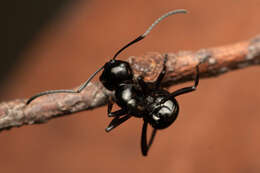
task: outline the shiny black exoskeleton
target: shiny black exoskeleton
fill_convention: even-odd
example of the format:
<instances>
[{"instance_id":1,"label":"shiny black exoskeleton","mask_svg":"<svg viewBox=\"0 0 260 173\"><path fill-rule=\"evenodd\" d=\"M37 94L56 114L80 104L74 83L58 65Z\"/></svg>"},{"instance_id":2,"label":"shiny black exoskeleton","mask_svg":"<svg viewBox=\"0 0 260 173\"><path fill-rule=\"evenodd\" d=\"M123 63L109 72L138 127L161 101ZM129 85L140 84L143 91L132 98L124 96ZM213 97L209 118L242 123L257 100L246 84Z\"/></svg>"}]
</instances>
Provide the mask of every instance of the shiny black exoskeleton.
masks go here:
<instances>
[{"instance_id":1,"label":"shiny black exoskeleton","mask_svg":"<svg viewBox=\"0 0 260 173\"><path fill-rule=\"evenodd\" d=\"M117 89L122 82L128 81L132 81L133 79L133 73L129 63L125 62L126 61L114 60L115 59L111 60L104 65L104 69L99 79L101 79L100 80L106 89L111 90L111 91Z\"/></svg>"},{"instance_id":2,"label":"shiny black exoskeleton","mask_svg":"<svg viewBox=\"0 0 260 173\"><path fill-rule=\"evenodd\" d=\"M112 101L109 101L108 108L108 116L114 118L105 130L108 132L115 128L133 116L139 118L143 118L144 123L143 123L141 143L142 153L145 157L152 143L157 130L166 128L170 126L176 119L178 115L179 111L179 106L177 101L175 97L182 94L193 91L195 90L199 82L199 69L197 65L196 69L196 73L195 82L193 86L180 89L170 94L166 89L161 88L160 84L166 73L166 69L167 55L166 53L164 60L163 69L159 75L156 81L152 83L146 83L140 75L137 79L133 79L133 74L131 69L128 63L123 61L111 61L106 64L103 72L101 76L100 75L100 80L106 88L112 91L115 91L115 102L121 109L111 112L113 104ZM150 124L154 129L148 144L147 143L147 125Z\"/></svg>"},{"instance_id":3,"label":"shiny black exoskeleton","mask_svg":"<svg viewBox=\"0 0 260 173\"><path fill-rule=\"evenodd\" d=\"M100 80L106 89L115 92L114 100L120 108L119 110L112 112L113 103L111 98L108 104L108 116L114 118L105 130L108 132L120 125L131 117L135 117L142 118L144 122L142 130L141 143L142 154L146 156L155 136L157 130L164 129L170 126L177 118L179 111L179 105L175 98L175 97L195 90L199 81L199 68L197 64L196 69L196 73L195 82L193 86L180 89L172 93L170 93L161 87L160 85L166 73L167 54L164 58L163 68L156 81L152 83L145 82L141 76L135 79L131 68L128 62L116 60L116 57L125 49L131 45L143 39L149 34L153 27L157 25L160 21L169 16L180 13L186 13L186 10L176 10L174 11L170 11L159 18L140 36L126 45L117 52L112 59L90 76L91 77L76 90L52 90L36 94L27 101L27 105L32 101L37 98L44 95L58 93L80 93L88 84L98 72L103 71L100 77ZM153 128L152 134L147 144L147 127L149 123Z\"/></svg>"}]
</instances>

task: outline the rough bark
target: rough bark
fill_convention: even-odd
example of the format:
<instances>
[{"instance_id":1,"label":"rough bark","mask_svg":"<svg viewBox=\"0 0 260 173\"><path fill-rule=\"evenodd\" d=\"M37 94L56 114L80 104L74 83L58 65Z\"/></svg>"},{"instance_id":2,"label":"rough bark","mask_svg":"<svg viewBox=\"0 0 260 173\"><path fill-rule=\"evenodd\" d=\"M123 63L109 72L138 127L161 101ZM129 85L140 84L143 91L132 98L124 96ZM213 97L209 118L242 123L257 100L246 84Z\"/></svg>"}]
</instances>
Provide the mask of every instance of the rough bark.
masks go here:
<instances>
[{"instance_id":1,"label":"rough bark","mask_svg":"<svg viewBox=\"0 0 260 173\"><path fill-rule=\"evenodd\" d=\"M260 64L260 35L250 40L224 46L199 50L197 51L183 51L176 53L168 53L167 70L167 74L163 81L163 86L168 86L192 80L195 68L194 68L199 62L203 63L200 66L200 74L201 78L215 77L230 71L251 66ZM40 97L35 100L27 106L25 104L28 99L18 99L0 103L0 131L11 128L31 124L43 123L52 118L70 114L77 112L95 108L106 104L109 97L113 95L113 93L106 90L101 83L98 82L94 83L90 83L81 93L75 94L52 94ZM162 68L164 54L155 52L151 52L139 57L132 56L127 59L134 71L135 77L143 74L145 81L153 82L159 74Z\"/></svg>"}]
</instances>

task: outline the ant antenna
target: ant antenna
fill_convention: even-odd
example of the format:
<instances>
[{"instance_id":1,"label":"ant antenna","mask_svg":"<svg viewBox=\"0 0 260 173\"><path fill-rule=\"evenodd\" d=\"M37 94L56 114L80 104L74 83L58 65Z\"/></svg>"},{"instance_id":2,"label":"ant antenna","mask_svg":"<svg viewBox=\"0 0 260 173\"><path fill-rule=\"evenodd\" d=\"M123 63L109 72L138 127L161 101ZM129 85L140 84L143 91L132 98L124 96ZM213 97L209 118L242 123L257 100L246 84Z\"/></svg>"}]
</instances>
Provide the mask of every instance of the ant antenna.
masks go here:
<instances>
[{"instance_id":1,"label":"ant antenna","mask_svg":"<svg viewBox=\"0 0 260 173\"><path fill-rule=\"evenodd\" d=\"M88 84L94 77L94 76L104 68L104 66L101 67L89 77L89 79L80 86L76 91L74 90L51 90L39 93L33 96L27 100L26 105L27 105L33 101L35 99L41 96L50 94L59 93L80 93Z\"/></svg>"},{"instance_id":2,"label":"ant antenna","mask_svg":"<svg viewBox=\"0 0 260 173\"><path fill-rule=\"evenodd\" d=\"M129 43L119 50L114 56L112 60L116 60L115 59L118 55L120 53L125 49L131 45L141 40L147 36L150 32L160 21L169 16L179 13L186 13L188 12L184 9L179 9L177 10L171 11L165 14L156 20L145 32L145 33L138 37L134 40ZM39 93L33 96L27 100L26 105L27 105L35 99L41 96L49 94L60 93L80 93L88 84L97 74L99 72L104 68L104 65L101 67L95 72L91 75L89 79L80 86L76 91L74 90L52 90Z\"/></svg>"},{"instance_id":3,"label":"ant antenna","mask_svg":"<svg viewBox=\"0 0 260 173\"><path fill-rule=\"evenodd\" d=\"M114 55L113 60L115 60L118 55L125 49L131 45L141 40L146 37L155 26L161 21L165 18L172 15L180 13L187 13L187 10L183 9L177 9L179 10L174 10L169 12L165 14L159 18L153 23L152 24L145 32L145 33L141 35L134 40L129 43L122 48Z\"/></svg>"},{"instance_id":4,"label":"ant antenna","mask_svg":"<svg viewBox=\"0 0 260 173\"><path fill-rule=\"evenodd\" d=\"M101 71L104 67L104 65L101 67L89 77L89 79L80 86L77 90L78 93L82 91L88 84L95 76L95 75Z\"/></svg>"}]
</instances>

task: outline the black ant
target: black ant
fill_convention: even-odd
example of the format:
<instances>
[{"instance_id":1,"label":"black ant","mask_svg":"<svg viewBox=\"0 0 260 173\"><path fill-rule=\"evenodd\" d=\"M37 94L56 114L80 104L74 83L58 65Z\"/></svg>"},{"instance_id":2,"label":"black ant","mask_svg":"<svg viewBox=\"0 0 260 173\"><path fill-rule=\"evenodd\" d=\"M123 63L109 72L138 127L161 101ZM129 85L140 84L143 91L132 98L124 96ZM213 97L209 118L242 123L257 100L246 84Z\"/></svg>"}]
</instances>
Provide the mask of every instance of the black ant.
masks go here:
<instances>
[{"instance_id":1,"label":"black ant","mask_svg":"<svg viewBox=\"0 0 260 173\"><path fill-rule=\"evenodd\" d=\"M199 82L199 68L197 64L196 69L196 73L195 82L193 86L183 88L171 93L159 86L166 73L167 53L164 58L163 69L154 83L148 83L143 80L142 76L137 77L137 79L134 79L132 70L128 62L116 60L117 55L131 45L141 40L147 36L154 26L167 17L179 13L185 13L188 11L181 9L178 10L170 11L159 18L140 36L126 45L117 52L112 59L100 68L84 83L76 90L52 90L39 93L32 97L27 101L27 105L32 101L37 98L44 95L56 93L79 93L84 89L97 73L104 69L99 79L101 81L105 88L111 91L115 91L115 103L122 109L112 112L111 112L113 104L111 99L108 104L108 116L114 118L105 130L108 132L115 128L133 116L139 118L143 118L144 121L142 129L141 144L142 155L146 156L156 134L157 130L166 128L172 124L177 118L179 111L179 106L175 97L195 90ZM147 125L149 124L154 127L148 144L147 142Z\"/></svg>"}]
</instances>

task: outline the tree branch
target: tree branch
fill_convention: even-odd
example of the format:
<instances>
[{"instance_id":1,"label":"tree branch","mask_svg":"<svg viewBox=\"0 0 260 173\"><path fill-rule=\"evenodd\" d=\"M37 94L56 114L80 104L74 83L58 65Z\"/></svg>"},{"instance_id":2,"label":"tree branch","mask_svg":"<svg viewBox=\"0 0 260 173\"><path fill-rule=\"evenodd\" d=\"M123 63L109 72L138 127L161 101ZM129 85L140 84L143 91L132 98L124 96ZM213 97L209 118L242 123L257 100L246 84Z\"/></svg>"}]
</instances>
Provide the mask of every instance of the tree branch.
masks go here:
<instances>
[{"instance_id":1,"label":"tree branch","mask_svg":"<svg viewBox=\"0 0 260 173\"><path fill-rule=\"evenodd\" d=\"M260 34L258 36L250 40L237 43L225 46L200 50L195 52L189 51L183 51L176 53L168 53L167 74L163 82L163 86L170 86L177 83L181 83L192 80L195 67L199 62L203 62L200 66L200 74L201 78L214 77L233 70L260 64ZM25 104L27 99L19 99L7 102L0 103L0 131L14 127L30 124L43 123L50 119L77 112L95 108L106 104L109 97L113 95L113 93L106 90L101 83L98 82L94 83L90 83L80 94L53 94L39 97L26 107ZM145 80L150 82L154 81L161 71L163 62L164 55L159 53L151 52L139 57L130 56L128 60L134 72L135 76L143 75Z\"/></svg>"}]
</instances>

